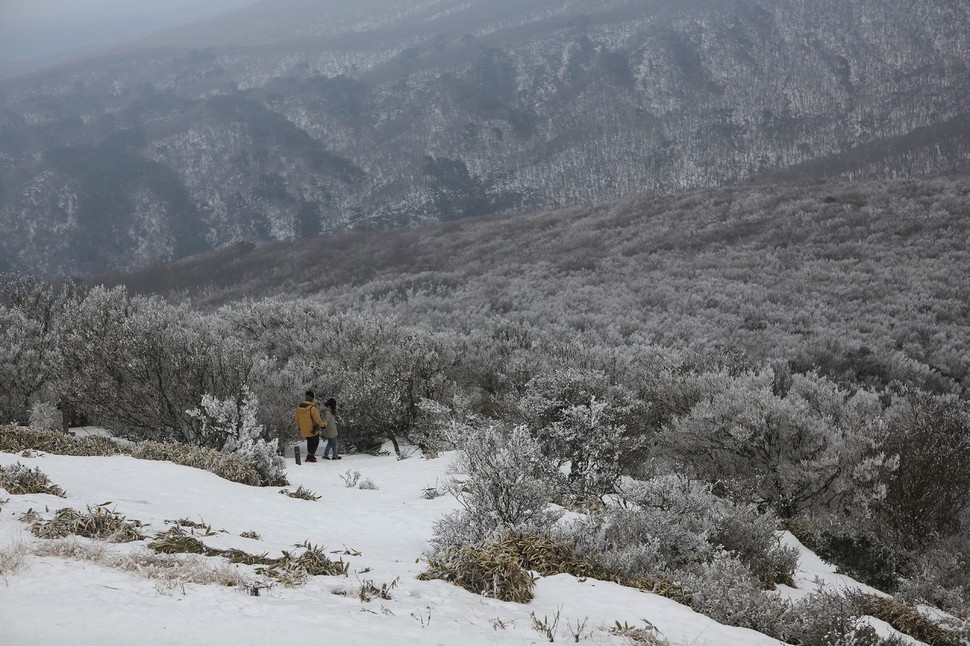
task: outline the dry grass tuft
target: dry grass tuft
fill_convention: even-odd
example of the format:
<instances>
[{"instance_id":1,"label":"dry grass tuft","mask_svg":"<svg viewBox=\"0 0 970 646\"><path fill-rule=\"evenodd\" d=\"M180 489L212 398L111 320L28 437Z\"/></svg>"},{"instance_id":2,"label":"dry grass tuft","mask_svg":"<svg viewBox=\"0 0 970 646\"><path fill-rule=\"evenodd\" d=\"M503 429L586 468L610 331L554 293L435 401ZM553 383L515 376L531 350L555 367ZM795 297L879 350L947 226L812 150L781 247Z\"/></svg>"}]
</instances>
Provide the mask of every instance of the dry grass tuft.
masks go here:
<instances>
[{"instance_id":1,"label":"dry grass tuft","mask_svg":"<svg viewBox=\"0 0 970 646\"><path fill-rule=\"evenodd\" d=\"M689 605L690 595L683 587L667 577L656 580L647 577L634 579L607 568L590 559L577 557L569 545L546 537L524 534L512 534L500 540L458 548L450 548L436 558L429 561L429 570L418 577L423 580L434 579L446 580L476 593L508 601L527 602L531 599L534 582L530 571L546 577L559 574L570 574L578 578L594 578L654 593Z\"/></svg>"},{"instance_id":2,"label":"dry grass tuft","mask_svg":"<svg viewBox=\"0 0 970 646\"><path fill-rule=\"evenodd\" d=\"M626 622L621 623L617 620L614 626L607 628L610 634L623 637L631 643L637 646L669 646L669 641L664 638L655 626L644 620L646 624L643 628L630 625Z\"/></svg>"},{"instance_id":3,"label":"dry grass tuft","mask_svg":"<svg viewBox=\"0 0 970 646\"><path fill-rule=\"evenodd\" d=\"M149 545L150 550L163 554L177 554L181 553L190 554L213 555L219 551L207 547L198 539L187 533L180 526L176 526L163 533L158 533Z\"/></svg>"},{"instance_id":4,"label":"dry grass tuft","mask_svg":"<svg viewBox=\"0 0 970 646\"><path fill-rule=\"evenodd\" d=\"M127 554L117 554L110 551L102 544L87 545L72 541L55 541L41 544L34 549L34 553L39 556L52 556L89 561L107 567L132 573L147 579L166 583L164 587L170 588L184 584L219 585L233 587L248 588L252 582L239 569L225 563L215 563L197 555L182 555L176 556L146 552L139 552Z\"/></svg>"},{"instance_id":5,"label":"dry grass tuft","mask_svg":"<svg viewBox=\"0 0 970 646\"><path fill-rule=\"evenodd\" d=\"M82 456L106 456L124 454L129 452L127 448L103 436L93 436L77 437L55 430L13 426L0 426L0 452L21 453L25 451L39 451L61 455Z\"/></svg>"},{"instance_id":6,"label":"dry grass tuft","mask_svg":"<svg viewBox=\"0 0 970 646\"><path fill-rule=\"evenodd\" d=\"M193 521L189 519L183 518L182 519L172 520L165 520L165 524L175 525L183 528L188 527L194 535L195 530L199 530L202 535L207 536L213 535L217 532L213 531L211 526L203 521L199 522Z\"/></svg>"},{"instance_id":7,"label":"dry grass tuft","mask_svg":"<svg viewBox=\"0 0 970 646\"><path fill-rule=\"evenodd\" d=\"M13 495L36 494L48 494L60 497L65 497L65 491L58 486L51 483L47 475L41 472L39 468L31 469L19 463L0 468L0 486Z\"/></svg>"},{"instance_id":8,"label":"dry grass tuft","mask_svg":"<svg viewBox=\"0 0 970 646\"><path fill-rule=\"evenodd\" d=\"M382 583L379 587L371 580L362 580L357 595L359 600L363 602L369 602L376 598L387 600L392 600L391 592L396 588L399 582L399 578L396 578L389 583Z\"/></svg>"},{"instance_id":9,"label":"dry grass tuft","mask_svg":"<svg viewBox=\"0 0 970 646\"><path fill-rule=\"evenodd\" d=\"M918 611L897 599L889 597L885 598L863 593L849 594L849 599L858 614L875 617L890 624L895 629L931 646L960 646L962 642L959 633L949 630L930 620Z\"/></svg>"},{"instance_id":10,"label":"dry grass tuft","mask_svg":"<svg viewBox=\"0 0 970 646\"><path fill-rule=\"evenodd\" d=\"M347 575L350 564L342 560L334 561L328 558L323 547L312 545L308 541L296 546L304 550L300 555L295 557L289 553L284 551L280 561L293 565L303 570L310 576L328 576Z\"/></svg>"},{"instance_id":11,"label":"dry grass tuft","mask_svg":"<svg viewBox=\"0 0 970 646\"><path fill-rule=\"evenodd\" d=\"M156 534L154 540L149 544L149 548L156 552L166 554L176 554L181 553L220 557L228 559L231 563L251 565L270 565L276 562L276 559L271 559L264 555L253 555L238 549L228 549L224 550L207 546L192 535L187 533L181 526L176 526L163 533Z\"/></svg>"},{"instance_id":12,"label":"dry grass tuft","mask_svg":"<svg viewBox=\"0 0 970 646\"><path fill-rule=\"evenodd\" d=\"M34 522L29 529L36 536L49 539L60 538L72 535L94 538L116 543L137 541L146 538L137 530L142 526L138 520L129 521L122 515L116 512L110 511L103 506L98 506L93 508L89 507L87 513L82 513L70 508L63 508L57 511L52 520Z\"/></svg>"},{"instance_id":13,"label":"dry grass tuft","mask_svg":"<svg viewBox=\"0 0 970 646\"><path fill-rule=\"evenodd\" d=\"M322 496L316 494L310 490L305 489L301 484L295 492L291 492L287 489L280 490L280 493L292 498L315 501L321 498Z\"/></svg>"},{"instance_id":14,"label":"dry grass tuft","mask_svg":"<svg viewBox=\"0 0 970 646\"><path fill-rule=\"evenodd\" d=\"M75 437L56 430L11 426L0 426L0 452L19 453L37 451L63 455L80 456L97 456L128 455L140 459L172 462L180 465L206 470L230 481L253 486L261 486L262 482L259 474L253 466L237 455L225 455L213 449L172 443L142 442L130 449L102 436Z\"/></svg>"},{"instance_id":15,"label":"dry grass tuft","mask_svg":"<svg viewBox=\"0 0 970 646\"><path fill-rule=\"evenodd\" d=\"M298 546L306 549L296 557L285 550L281 558L271 558L265 555L254 555L238 549L220 549L208 547L195 537L188 534L180 527L176 526L163 533L158 533L149 546L153 551L164 554L176 554L183 553L226 558L230 563L258 566L257 573L270 577L287 586L301 585L309 576L328 575L346 575L350 565L342 560L334 562L327 557L323 548L310 545L308 542Z\"/></svg>"},{"instance_id":16,"label":"dry grass tuft","mask_svg":"<svg viewBox=\"0 0 970 646\"><path fill-rule=\"evenodd\" d=\"M524 534L514 534L505 538L501 543L503 549L516 556L523 568L537 572L544 577L559 574L570 574L578 578L594 578L654 593L684 604L690 604L690 595L684 588L674 581L666 577L655 579L648 577L632 578L605 567L591 559L578 557L568 544L546 537Z\"/></svg>"},{"instance_id":17,"label":"dry grass tuft","mask_svg":"<svg viewBox=\"0 0 970 646\"><path fill-rule=\"evenodd\" d=\"M206 470L230 481L253 486L261 486L261 481L258 471L238 455L225 455L213 449L185 445L174 443L161 443L146 441L138 444L132 451L132 456L141 459L172 462L181 465Z\"/></svg>"},{"instance_id":18,"label":"dry grass tuft","mask_svg":"<svg viewBox=\"0 0 970 646\"><path fill-rule=\"evenodd\" d=\"M471 592L505 601L527 603L533 598L534 580L532 574L522 567L518 559L500 544L493 543L449 548L436 558L429 561L429 569L418 577L422 580L440 579L462 587Z\"/></svg>"},{"instance_id":19,"label":"dry grass tuft","mask_svg":"<svg viewBox=\"0 0 970 646\"><path fill-rule=\"evenodd\" d=\"M0 550L0 578L4 578L9 575L16 574L24 568L26 562L25 558L28 551L27 546L23 543L18 542Z\"/></svg>"},{"instance_id":20,"label":"dry grass tuft","mask_svg":"<svg viewBox=\"0 0 970 646\"><path fill-rule=\"evenodd\" d=\"M18 520L24 523L29 524L37 522L41 517L31 508L26 511L22 513Z\"/></svg>"}]
</instances>

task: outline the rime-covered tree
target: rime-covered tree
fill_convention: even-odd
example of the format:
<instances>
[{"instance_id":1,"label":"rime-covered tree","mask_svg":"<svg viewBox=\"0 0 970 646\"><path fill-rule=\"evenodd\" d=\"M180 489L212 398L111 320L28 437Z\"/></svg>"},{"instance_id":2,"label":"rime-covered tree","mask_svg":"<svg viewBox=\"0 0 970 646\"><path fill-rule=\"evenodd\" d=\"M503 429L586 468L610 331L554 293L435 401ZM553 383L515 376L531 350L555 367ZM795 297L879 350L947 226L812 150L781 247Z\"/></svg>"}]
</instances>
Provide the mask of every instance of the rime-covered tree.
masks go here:
<instances>
[{"instance_id":1,"label":"rime-covered tree","mask_svg":"<svg viewBox=\"0 0 970 646\"><path fill-rule=\"evenodd\" d=\"M194 422L196 445L214 447L226 454L238 455L254 467L259 473L264 485L275 485L285 483L283 458L278 454L278 438L266 440L264 428L257 421L258 400L247 385L236 396L223 399L207 394L203 395L198 407L185 412Z\"/></svg>"},{"instance_id":2,"label":"rime-covered tree","mask_svg":"<svg viewBox=\"0 0 970 646\"><path fill-rule=\"evenodd\" d=\"M892 459L881 452L882 431L880 423L881 408L877 396L861 389L852 394L823 378L812 375L795 375L787 392L775 394L776 376L772 368L733 376L723 373L709 375L707 392L688 414L676 419L661 440L676 460L688 465L691 472L711 482L721 482L739 496L769 505L785 517L802 511L843 510L853 505L861 515L882 496L880 476L894 465Z\"/></svg>"}]
</instances>

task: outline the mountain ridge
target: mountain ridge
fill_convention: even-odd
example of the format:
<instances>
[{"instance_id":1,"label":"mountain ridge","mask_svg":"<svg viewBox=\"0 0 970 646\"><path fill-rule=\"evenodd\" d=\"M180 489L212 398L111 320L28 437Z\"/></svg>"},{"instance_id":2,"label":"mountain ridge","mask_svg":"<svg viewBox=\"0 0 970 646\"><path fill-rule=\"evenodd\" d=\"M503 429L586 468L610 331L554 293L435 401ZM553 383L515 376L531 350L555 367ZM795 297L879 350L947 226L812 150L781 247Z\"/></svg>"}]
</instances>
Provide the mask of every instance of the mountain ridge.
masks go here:
<instances>
[{"instance_id":1,"label":"mountain ridge","mask_svg":"<svg viewBox=\"0 0 970 646\"><path fill-rule=\"evenodd\" d=\"M0 269L25 270L48 276L130 269L180 257L196 243L182 239L178 222L196 219L207 249L251 241L292 239L365 227L398 227L501 212L522 212L769 178L786 174L831 175L833 162L866 167L863 177L899 177L965 171L965 143L933 155L922 139L954 131L970 97L970 8L936 0L813 4L744 0L728 3L537 3L528 7L442 0L410 9L423 12L394 22L394 10L364 21L367 7L402 8L396 0L375 0L342 13L326 39L310 27L303 36L222 47L146 49L78 63L0 85ZM117 168L119 147L145 169L154 164L177 177L176 193L189 196L183 204L137 177L130 181L56 163L64 147L95 146ZM91 261L92 224L104 217L117 238L114 251ZM854 150L861 158L851 163L834 161ZM103 203L104 187L112 187L114 206ZM897 140L901 151L874 144Z\"/></svg>"}]
</instances>

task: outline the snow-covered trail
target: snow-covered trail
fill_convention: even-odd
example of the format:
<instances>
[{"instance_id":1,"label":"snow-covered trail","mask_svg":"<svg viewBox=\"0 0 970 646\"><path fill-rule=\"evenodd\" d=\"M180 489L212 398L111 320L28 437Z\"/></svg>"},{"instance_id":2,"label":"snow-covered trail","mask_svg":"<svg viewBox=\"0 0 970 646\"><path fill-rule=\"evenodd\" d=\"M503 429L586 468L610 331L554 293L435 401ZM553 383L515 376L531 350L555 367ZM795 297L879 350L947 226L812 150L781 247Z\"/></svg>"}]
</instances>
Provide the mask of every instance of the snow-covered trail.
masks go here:
<instances>
[{"instance_id":1,"label":"snow-covered trail","mask_svg":"<svg viewBox=\"0 0 970 646\"><path fill-rule=\"evenodd\" d=\"M775 640L749 630L726 627L667 599L609 583L561 575L538 580L533 601L526 606L480 597L442 581L417 581L435 519L458 506L449 495L426 500L424 490L444 483L452 455L432 460L353 455L341 460L287 466L291 492L301 485L323 497L311 502L281 495L278 488L257 488L231 483L205 471L126 457L20 456L0 453L0 466L18 462L39 468L67 492L66 500L48 495L0 496L7 499L0 513L0 551L40 543L17 518L29 508L52 512L67 505L80 510L109 501L111 509L146 524L146 535L167 530L166 520L186 519L210 525L217 534L202 538L207 545L275 556L305 541L347 554L331 554L350 562L349 577L314 577L304 586L292 588L277 586L254 597L237 588L191 584L168 588L141 577L90 562L29 555L23 568L0 579L0 642L6 646L46 644L300 644L334 640L344 644L536 644L549 641L533 628L532 612L541 620L559 615L556 642L571 643L576 627L584 623L582 644L619 644L628 642L607 630L617 622L643 627L645 618L672 644L702 646L778 644ZM357 595L363 580L379 586L396 582L389 600L360 601ZM354 470L375 483L377 490L345 487L343 476ZM143 542L109 546L116 552L147 550ZM261 541L238 536L248 530L260 534Z\"/></svg>"}]
</instances>

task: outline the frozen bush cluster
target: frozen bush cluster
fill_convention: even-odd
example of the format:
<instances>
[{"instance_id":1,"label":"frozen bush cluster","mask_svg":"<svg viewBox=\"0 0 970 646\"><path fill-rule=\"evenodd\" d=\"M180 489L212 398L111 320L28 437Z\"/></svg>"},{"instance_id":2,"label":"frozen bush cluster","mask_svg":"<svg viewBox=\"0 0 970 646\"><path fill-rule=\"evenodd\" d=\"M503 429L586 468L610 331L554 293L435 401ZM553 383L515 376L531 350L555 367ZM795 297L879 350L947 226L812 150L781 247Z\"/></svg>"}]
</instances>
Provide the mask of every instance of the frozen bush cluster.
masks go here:
<instances>
[{"instance_id":1,"label":"frozen bush cluster","mask_svg":"<svg viewBox=\"0 0 970 646\"><path fill-rule=\"evenodd\" d=\"M637 482L627 487L623 494L625 505L607 508L603 513L591 515L559 530L579 553L593 554L605 565L632 577L652 576L657 577L710 561L722 552L739 561L762 587L773 587L776 583L789 581L796 565L796 551L780 544L776 531L778 518L769 513L760 513L750 504L736 504L713 495L708 486L676 476L660 476L649 481Z\"/></svg>"},{"instance_id":2,"label":"frozen bush cluster","mask_svg":"<svg viewBox=\"0 0 970 646\"><path fill-rule=\"evenodd\" d=\"M266 440L263 436L263 427L256 422L257 399L245 386L238 398L220 399L208 394L203 396L199 408L188 411L187 415L197 422L196 435L200 446L213 445L220 447L222 453L240 457L256 469L265 485L273 486L286 484L284 459L278 453L278 439Z\"/></svg>"},{"instance_id":3,"label":"frozen bush cluster","mask_svg":"<svg viewBox=\"0 0 970 646\"><path fill-rule=\"evenodd\" d=\"M438 524L435 547L471 545L512 530L555 533L606 567L644 575L694 576L766 588L788 580L795 555L777 542L778 521L840 568L880 588L966 614L970 596L967 536L970 523L970 411L966 395L966 326L947 291L901 296L894 311L918 314L911 320L872 313L864 336L843 336L842 324L858 302L858 288L845 281L816 281L833 301L838 325L827 327L817 311L777 306L788 297L814 308L818 301L784 287L771 302L744 255L723 258L742 279L727 299L710 272L702 283L667 274L677 287L635 295L636 307L610 307L611 315L567 307L574 294L600 299L573 280L539 311L520 310L533 292L493 294L480 283L429 272L427 290L384 276L344 301L274 298L234 302L216 310L201 310L188 301L130 294L125 288L52 287L20 278L0 278L0 421L47 423L44 402L70 401L74 413L129 439L164 441L163 449L141 440L138 451L162 457L183 455L205 468L230 469L246 482L274 483L282 474L279 444L297 439L292 411L307 387L336 398L342 445L364 451L390 442L401 457L418 445L426 456L458 448L460 473L450 487L463 506ZM934 194L962 203L964 187L948 184L924 195L900 193L930 209ZM823 244L827 267L847 250L840 239ZM967 224L951 205L937 232ZM470 300L461 303L435 295L444 283ZM732 215L698 197L718 225ZM833 219L844 205L816 206ZM781 205L793 218L807 203ZM927 261L928 245L911 254ZM691 285L702 293L673 293ZM916 210L912 222L929 227ZM712 310L728 318L705 320ZM568 525L556 510L569 509ZM693 259L678 270L694 272Z\"/></svg>"},{"instance_id":4,"label":"frozen bush cluster","mask_svg":"<svg viewBox=\"0 0 970 646\"><path fill-rule=\"evenodd\" d=\"M548 461L543 458L539 445L524 426L517 426L509 430L485 424L480 420L469 420L452 426L451 436L461 449L456 470L465 477L453 479L447 486L462 504L462 509L443 518L436 523L434 545L436 549L477 543L497 533L529 530L548 527L556 521L558 514L548 509L552 493L549 483L551 472Z\"/></svg>"}]
</instances>

